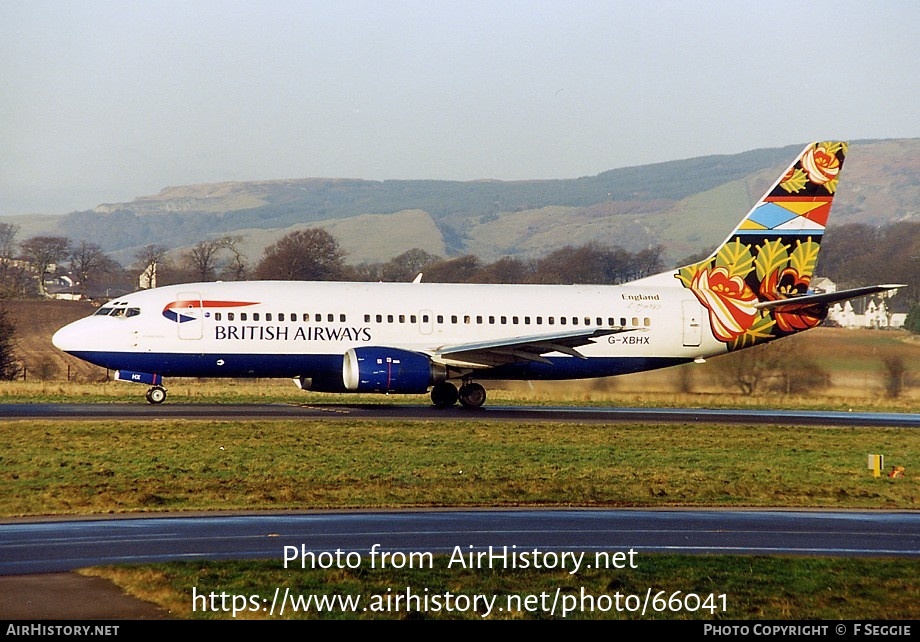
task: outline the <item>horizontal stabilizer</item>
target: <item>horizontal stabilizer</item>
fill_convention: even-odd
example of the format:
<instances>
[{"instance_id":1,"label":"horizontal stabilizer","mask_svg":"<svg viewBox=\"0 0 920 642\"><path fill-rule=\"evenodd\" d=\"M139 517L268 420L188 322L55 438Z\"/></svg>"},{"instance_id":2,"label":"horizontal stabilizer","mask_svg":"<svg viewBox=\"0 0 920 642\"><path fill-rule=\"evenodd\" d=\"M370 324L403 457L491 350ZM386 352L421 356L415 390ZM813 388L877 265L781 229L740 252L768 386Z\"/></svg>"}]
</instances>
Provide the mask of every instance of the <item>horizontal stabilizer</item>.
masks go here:
<instances>
[{"instance_id":1,"label":"horizontal stabilizer","mask_svg":"<svg viewBox=\"0 0 920 642\"><path fill-rule=\"evenodd\" d=\"M882 292L908 287L902 284L884 284L818 294L810 294L754 303L753 307L760 309L772 309L786 307L797 307L805 305L827 305L835 302L848 300Z\"/></svg>"}]
</instances>

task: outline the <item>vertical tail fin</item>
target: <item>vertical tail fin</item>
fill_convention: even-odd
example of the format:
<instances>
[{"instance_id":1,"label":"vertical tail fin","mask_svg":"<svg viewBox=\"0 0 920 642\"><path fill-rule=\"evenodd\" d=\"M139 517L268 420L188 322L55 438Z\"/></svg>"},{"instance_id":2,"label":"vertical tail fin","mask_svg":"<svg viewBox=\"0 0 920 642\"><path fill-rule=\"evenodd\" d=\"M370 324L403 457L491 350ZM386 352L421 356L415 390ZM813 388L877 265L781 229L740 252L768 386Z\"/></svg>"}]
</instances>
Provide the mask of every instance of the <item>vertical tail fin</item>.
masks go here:
<instances>
[{"instance_id":1,"label":"vertical tail fin","mask_svg":"<svg viewBox=\"0 0 920 642\"><path fill-rule=\"evenodd\" d=\"M797 309L758 309L755 304L802 294L808 291L815 268L820 244L847 149L846 142L820 142L809 145L750 211L729 236L711 256L701 262L679 268L675 275L709 311L712 334L733 350L797 332L817 325L824 317L827 309L820 306L803 306Z\"/></svg>"}]
</instances>

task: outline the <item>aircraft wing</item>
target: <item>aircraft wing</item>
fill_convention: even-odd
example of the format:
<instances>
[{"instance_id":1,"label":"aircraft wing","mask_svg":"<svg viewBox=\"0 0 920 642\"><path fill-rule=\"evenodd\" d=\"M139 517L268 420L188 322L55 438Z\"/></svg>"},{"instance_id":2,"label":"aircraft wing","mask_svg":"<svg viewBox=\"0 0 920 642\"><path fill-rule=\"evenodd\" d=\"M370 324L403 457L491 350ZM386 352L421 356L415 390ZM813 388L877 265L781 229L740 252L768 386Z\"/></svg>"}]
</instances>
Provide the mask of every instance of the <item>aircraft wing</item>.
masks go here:
<instances>
[{"instance_id":1,"label":"aircraft wing","mask_svg":"<svg viewBox=\"0 0 920 642\"><path fill-rule=\"evenodd\" d=\"M814 305L824 305L890 290L902 288L908 286L899 284L884 284L818 294L808 294L755 303L754 307L760 309L771 309L779 307L796 307Z\"/></svg>"},{"instance_id":2,"label":"aircraft wing","mask_svg":"<svg viewBox=\"0 0 920 642\"><path fill-rule=\"evenodd\" d=\"M583 359L587 358L577 350L578 347L592 343L599 337L627 332L645 331L641 328L595 328L574 330L559 333L525 336L498 340L443 346L436 349L432 355L435 360L453 365L461 364L476 367L492 367L509 363L532 362L552 364L543 354L557 352Z\"/></svg>"}]
</instances>

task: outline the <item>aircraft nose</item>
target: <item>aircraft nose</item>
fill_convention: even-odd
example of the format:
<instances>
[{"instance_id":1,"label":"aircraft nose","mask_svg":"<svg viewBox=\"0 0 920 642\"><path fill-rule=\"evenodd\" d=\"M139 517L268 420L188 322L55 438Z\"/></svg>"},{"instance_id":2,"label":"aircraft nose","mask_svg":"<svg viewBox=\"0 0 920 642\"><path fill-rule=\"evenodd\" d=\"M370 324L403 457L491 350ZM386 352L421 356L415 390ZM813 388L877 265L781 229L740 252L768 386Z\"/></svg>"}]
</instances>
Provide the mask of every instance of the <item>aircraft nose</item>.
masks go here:
<instances>
[{"instance_id":1,"label":"aircraft nose","mask_svg":"<svg viewBox=\"0 0 920 642\"><path fill-rule=\"evenodd\" d=\"M76 351L85 350L92 346L93 340L98 333L88 326L85 319L81 319L65 326L54 333L52 337L52 344L57 348L68 353Z\"/></svg>"},{"instance_id":2,"label":"aircraft nose","mask_svg":"<svg viewBox=\"0 0 920 642\"><path fill-rule=\"evenodd\" d=\"M73 336L74 334L71 327L74 324L69 324L61 328L54 333L51 339L54 346L59 349L66 352L73 347Z\"/></svg>"}]
</instances>

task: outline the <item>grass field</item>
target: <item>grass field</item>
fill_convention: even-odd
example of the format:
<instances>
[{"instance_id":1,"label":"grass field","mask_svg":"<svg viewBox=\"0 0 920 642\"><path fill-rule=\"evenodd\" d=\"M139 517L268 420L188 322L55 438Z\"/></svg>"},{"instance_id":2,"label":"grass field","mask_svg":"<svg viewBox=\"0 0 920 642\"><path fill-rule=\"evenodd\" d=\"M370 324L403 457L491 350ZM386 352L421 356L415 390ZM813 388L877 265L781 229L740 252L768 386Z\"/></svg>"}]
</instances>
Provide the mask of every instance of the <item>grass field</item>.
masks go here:
<instances>
[{"instance_id":1,"label":"grass field","mask_svg":"<svg viewBox=\"0 0 920 642\"><path fill-rule=\"evenodd\" d=\"M0 459L0 514L9 515L156 513L167 511L485 506L695 507L699 506L917 510L920 499L920 434L910 430L699 425L596 425L462 421L395 422L286 421L75 421L61 422L11 421L0 424L5 450ZM305 571L282 570L280 559L257 562L193 562L85 569L84 573L108 578L129 593L160 604L178 618L261 618L266 613L192 611L192 590L269 598L275 587L315 596L387 596L410 587L419 592L459 595L524 596L551 594L602 596L656 594L717 595L718 611L684 608L647 614L644 619L909 619L920 617L920 561L913 559L812 559L799 557L695 556L644 554L638 570L583 573L457 571L439 562L434 569L372 571L366 568ZM288 612L285 617L319 619L482 619L485 614L475 610L449 612L405 606L379 613L333 608L324 612ZM904 478L873 477L866 467L866 453L877 453L907 470ZM636 612L575 608L565 619L636 619ZM488 614L488 619L561 619L542 610L520 610Z\"/></svg>"}]
</instances>

